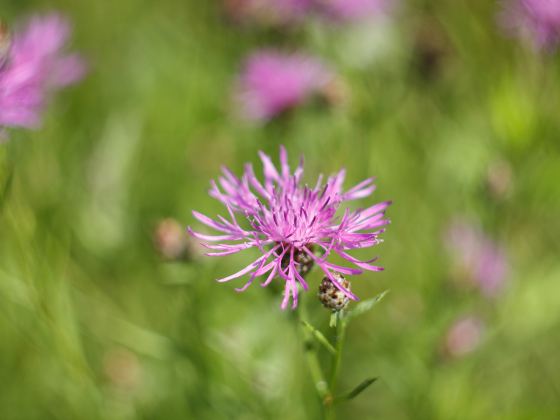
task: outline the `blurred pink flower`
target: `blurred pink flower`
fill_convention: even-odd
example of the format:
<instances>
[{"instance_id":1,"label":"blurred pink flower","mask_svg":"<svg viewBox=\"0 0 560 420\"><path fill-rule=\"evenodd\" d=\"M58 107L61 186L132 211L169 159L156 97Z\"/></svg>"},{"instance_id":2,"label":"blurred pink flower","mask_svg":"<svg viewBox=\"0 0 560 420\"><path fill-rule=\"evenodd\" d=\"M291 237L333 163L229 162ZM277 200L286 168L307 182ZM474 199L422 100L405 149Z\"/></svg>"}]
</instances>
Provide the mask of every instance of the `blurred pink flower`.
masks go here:
<instances>
[{"instance_id":1,"label":"blurred pink flower","mask_svg":"<svg viewBox=\"0 0 560 420\"><path fill-rule=\"evenodd\" d=\"M15 32L5 61L0 68L0 127L18 127L34 128L40 124L42 114L48 95L52 91L76 82L83 77L85 70L84 62L78 55L62 53L63 48L70 35L70 27L68 22L61 16L54 14L43 16L38 16L31 18L24 28Z\"/></svg>"},{"instance_id":2,"label":"blurred pink flower","mask_svg":"<svg viewBox=\"0 0 560 420\"><path fill-rule=\"evenodd\" d=\"M446 233L445 241L449 250L462 269L467 273L469 279L485 296L490 297L497 295L503 288L508 272L508 265L506 256L502 248L476 227L463 221L455 221L449 227Z\"/></svg>"},{"instance_id":3,"label":"blurred pink flower","mask_svg":"<svg viewBox=\"0 0 560 420\"><path fill-rule=\"evenodd\" d=\"M444 352L448 355L454 357L461 357L477 349L480 344L484 330L484 324L480 318L473 316L469 316L458 319L450 328L446 334L444 344Z\"/></svg>"},{"instance_id":4,"label":"blurred pink flower","mask_svg":"<svg viewBox=\"0 0 560 420\"><path fill-rule=\"evenodd\" d=\"M537 48L551 48L557 46L560 42L560 1L556 0L510 0L505 2L502 13L500 17L503 24L508 31L524 36L528 36Z\"/></svg>"},{"instance_id":5,"label":"blurred pink flower","mask_svg":"<svg viewBox=\"0 0 560 420\"><path fill-rule=\"evenodd\" d=\"M262 50L250 55L239 78L237 89L237 98L241 105L243 115L252 120L268 120L289 109L296 107L326 87L332 79L330 71L317 59L311 56L295 53L289 54L271 50Z\"/></svg>"},{"instance_id":6,"label":"blurred pink flower","mask_svg":"<svg viewBox=\"0 0 560 420\"><path fill-rule=\"evenodd\" d=\"M313 4L313 0L226 0L225 3L226 12L236 21L241 22L254 22L263 25L277 26L288 25L299 22L311 11Z\"/></svg>"},{"instance_id":7,"label":"blurred pink flower","mask_svg":"<svg viewBox=\"0 0 560 420\"><path fill-rule=\"evenodd\" d=\"M380 16L388 12L392 4L392 0L319 0L321 10L328 16L338 21L345 22L353 22Z\"/></svg>"}]
</instances>

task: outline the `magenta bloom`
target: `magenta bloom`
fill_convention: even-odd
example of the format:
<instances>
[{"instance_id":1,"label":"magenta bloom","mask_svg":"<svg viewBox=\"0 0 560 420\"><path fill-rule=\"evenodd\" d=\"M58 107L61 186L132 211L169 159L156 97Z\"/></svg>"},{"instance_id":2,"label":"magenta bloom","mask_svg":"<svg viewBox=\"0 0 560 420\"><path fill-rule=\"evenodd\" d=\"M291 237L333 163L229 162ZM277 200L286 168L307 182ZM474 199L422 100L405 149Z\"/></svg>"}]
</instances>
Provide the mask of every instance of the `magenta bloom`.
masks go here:
<instances>
[{"instance_id":1,"label":"magenta bloom","mask_svg":"<svg viewBox=\"0 0 560 420\"><path fill-rule=\"evenodd\" d=\"M504 24L508 30L523 35L528 35L537 48L550 48L554 47L560 43L560 1L556 0L509 0L504 7L504 11L501 16Z\"/></svg>"},{"instance_id":2,"label":"magenta bloom","mask_svg":"<svg viewBox=\"0 0 560 420\"><path fill-rule=\"evenodd\" d=\"M332 80L332 76L322 63L313 57L301 54L287 54L275 51L263 50L252 54L247 61L238 83L237 96L242 108L242 113L251 120L268 120L289 109L296 107L318 93Z\"/></svg>"},{"instance_id":3,"label":"magenta bloom","mask_svg":"<svg viewBox=\"0 0 560 420\"><path fill-rule=\"evenodd\" d=\"M50 92L78 81L84 75L85 69L83 61L76 55L63 53L62 50L70 34L70 28L68 22L59 15L52 15L33 17L23 29L16 31L12 36L11 44L4 63L0 68L0 127L22 127L33 128L38 126L41 120L41 116Z\"/></svg>"},{"instance_id":4,"label":"magenta bloom","mask_svg":"<svg viewBox=\"0 0 560 420\"><path fill-rule=\"evenodd\" d=\"M488 237L476 227L464 222L456 221L448 228L446 235L446 243L450 251L460 266L467 274L470 281L479 288L484 295L490 297L494 296L502 290L508 273L508 268L507 259L504 252L500 246Z\"/></svg>"},{"instance_id":5,"label":"magenta bloom","mask_svg":"<svg viewBox=\"0 0 560 420\"><path fill-rule=\"evenodd\" d=\"M346 174L344 169L332 176L323 184L321 175L313 188L300 184L303 173L303 161L291 174L285 147L280 147L280 173L276 168L268 155L259 152L264 168L264 184L258 180L251 164L247 164L243 175L239 179L225 167L219 181L221 188L213 181L210 195L223 203L228 208L229 220L219 215L215 220L193 210L193 215L202 223L220 232L219 236L212 236L188 230L192 235L204 241L220 243L204 245L214 251L206 254L210 256L221 256L234 254L249 248L256 248L262 255L240 271L217 281L226 282L247 275L251 275L245 285L237 291L247 290L256 277L268 275L261 286L266 286L276 277L285 281L284 299L281 306L284 310L292 297L292 309L298 305L298 283L304 290L308 290L308 285L301 274L303 261L309 260L319 267L338 289L351 299L357 300L356 296L342 286L333 272L349 275L361 274L364 270L379 271L383 269L370 264L375 260L361 261L348 254L348 250L372 247L382 241L377 237L384 231L383 226L390 222L383 216L390 202L379 203L367 208L354 211L345 209L342 215L337 216L337 211L344 202L369 196L374 190L373 179L369 178L345 192L341 189ZM357 267L350 268L337 265L326 260L333 252ZM247 227L242 227L237 220L238 215L245 219Z\"/></svg>"},{"instance_id":6,"label":"magenta bloom","mask_svg":"<svg viewBox=\"0 0 560 420\"><path fill-rule=\"evenodd\" d=\"M391 0L324 0L320 2L321 7L326 15L329 16L338 21L347 22L354 22L379 16L387 12L391 5Z\"/></svg>"}]
</instances>

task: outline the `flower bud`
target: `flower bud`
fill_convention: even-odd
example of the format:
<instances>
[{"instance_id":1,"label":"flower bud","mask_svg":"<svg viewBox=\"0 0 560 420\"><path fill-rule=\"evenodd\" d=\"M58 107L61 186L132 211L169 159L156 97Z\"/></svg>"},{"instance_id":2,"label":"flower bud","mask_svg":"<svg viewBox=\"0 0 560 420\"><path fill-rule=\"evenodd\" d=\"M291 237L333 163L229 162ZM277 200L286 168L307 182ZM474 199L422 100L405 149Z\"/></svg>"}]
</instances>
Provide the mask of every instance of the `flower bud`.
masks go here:
<instances>
[{"instance_id":1,"label":"flower bud","mask_svg":"<svg viewBox=\"0 0 560 420\"><path fill-rule=\"evenodd\" d=\"M326 308L330 309L334 312L340 311L346 308L349 302L349 298L340 290L338 289L328 277L324 277L319 287L318 298ZM343 277L340 273L334 272L333 276L345 289L350 290L350 282Z\"/></svg>"},{"instance_id":2,"label":"flower bud","mask_svg":"<svg viewBox=\"0 0 560 420\"><path fill-rule=\"evenodd\" d=\"M190 259L193 255L193 245L189 237L184 229L176 220L169 218L160 221L156 226L153 237L154 245L156 249L163 259L171 261Z\"/></svg>"},{"instance_id":3,"label":"flower bud","mask_svg":"<svg viewBox=\"0 0 560 420\"><path fill-rule=\"evenodd\" d=\"M120 391L132 392L138 389L142 383L142 366L136 354L124 348L112 348L104 355L103 362L103 371L109 382L113 386Z\"/></svg>"},{"instance_id":4,"label":"flower bud","mask_svg":"<svg viewBox=\"0 0 560 420\"><path fill-rule=\"evenodd\" d=\"M327 105L334 106L344 106L348 104L350 100L350 91L348 86L342 79L333 77L329 82L325 84L323 88L320 90L319 95L326 103Z\"/></svg>"},{"instance_id":5,"label":"flower bud","mask_svg":"<svg viewBox=\"0 0 560 420\"><path fill-rule=\"evenodd\" d=\"M513 185L513 171L511 165L506 161L503 160L492 163L488 169L487 180L487 187L492 197L498 200L506 198L511 192Z\"/></svg>"},{"instance_id":6,"label":"flower bud","mask_svg":"<svg viewBox=\"0 0 560 420\"><path fill-rule=\"evenodd\" d=\"M482 320L475 316L467 316L457 320L449 329L444 337L443 348L443 354L448 357L453 358L459 358L473 352L480 346L484 330L484 324Z\"/></svg>"}]
</instances>

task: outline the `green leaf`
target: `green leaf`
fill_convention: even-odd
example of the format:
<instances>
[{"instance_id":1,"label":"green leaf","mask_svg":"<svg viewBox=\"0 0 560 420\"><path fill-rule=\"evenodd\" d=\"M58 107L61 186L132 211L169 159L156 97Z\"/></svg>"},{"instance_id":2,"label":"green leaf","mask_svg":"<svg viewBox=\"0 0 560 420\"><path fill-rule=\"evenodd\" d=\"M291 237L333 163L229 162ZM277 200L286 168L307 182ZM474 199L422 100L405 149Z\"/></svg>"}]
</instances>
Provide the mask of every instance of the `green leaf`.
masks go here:
<instances>
[{"instance_id":1,"label":"green leaf","mask_svg":"<svg viewBox=\"0 0 560 420\"><path fill-rule=\"evenodd\" d=\"M373 298L363 301L357 304L354 309L348 312L347 317L348 320L363 314L368 311L372 309L378 302L382 300L389 291L390 290L386 290Z\"/></svg>"},{"instance_id":2,"label":"green leaf","mask_svg":"<svg viewBox=\"0 0 560 420\"><path fill-rule=\"evenodd\" d=\"M338 313L337 312L333 312L330 317L329 325L332 329L333 328L337 326L338 317Z\"/></svg>"},{"instance_id":3,"label":"green leaf","mask_svg":"<svg viewBox=\"0 0 560 420\"><path fill-rule=\"evenodd\" d=\"M0 192L0 209L2 209L5 203L10 192L12 185L14 172L12 167L10 169L7 175Z\"/></svg>"},{"instance_id":4,"label":"green leaf","mask_svg":"<svg viewBox=\"0 0 560 420\"><path fill-rule=\"evenodd\" d=\"M374 378L370 378L366 379L363 381L357 386L349 392L348 393L341 396L335 398L335 402L339 402L351 400L360 394L371 385L379 379L376 377Z\"/></svg>"},{"instance_id":5,"label":"green leaf","mask_svg":"<svg viewBox=\"0 0 560 420\"><path fill-rule=\"evenodd\" d=\"M323 334L309 323L305 321L301 321L304 326L309 330L313 337L329 351L333 355L337 353L336 350Z\"/></svg>"}]
</instances>

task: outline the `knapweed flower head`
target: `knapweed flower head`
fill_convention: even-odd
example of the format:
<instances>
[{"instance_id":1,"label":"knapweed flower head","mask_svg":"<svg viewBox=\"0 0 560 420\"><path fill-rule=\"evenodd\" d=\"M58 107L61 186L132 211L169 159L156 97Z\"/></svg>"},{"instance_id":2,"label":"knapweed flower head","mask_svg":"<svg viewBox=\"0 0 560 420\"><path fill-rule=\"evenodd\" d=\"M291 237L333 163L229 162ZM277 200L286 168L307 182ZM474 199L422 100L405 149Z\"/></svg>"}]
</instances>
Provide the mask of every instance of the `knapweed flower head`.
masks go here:
<instances>
[{"instance_id":1,"label":"knapweed flower head","mask_svg":"<svg viewBox=\"0 0 560 420\"><path fill-rule=\"evenodd\" d=\"M225 6L226 10L230 17L234 20L241 23L256 23L260 25L276 27L279 26L289 26L300 22L311 12L313 5L313 0L225 0Z\"/></svg>"},{"instance_id":2,"label":"knapweed flower head","mask_svg":"<svg viewBox=\"0 0 560 420\"><path fill-rule=\"evenodd\" d=\"M467 275L467 279L480 290L482 294L488 297L492 297L498 294L504 287L508 272L508 265L505 253L501 246L490 238L476 226L460 220L456 220L449 225L445 237L445 242L450 252L461 269Z\"/></svg>"},{"instance_id":3,"label":"knapweed flower head","mask_svg":"<svg viewBox=\"0 0 560 420\"><path fill-rule=\"evenodd\" d=\"M332 74L321 61L311 56L300 53L287 53L271 50L261 50L250 55L239 78L236 93L236 99L240 103L242 115L251 120L266 121L278 115L303 103L315 95L320 93L333 79Z\"/></svg>"},{"instance_id":4,"label":"knapweed flower head","mask_svg":"<svg viewBox=\"0 0 560 420\"><path fill-rule=\"evenodd\" d=\"M74 54L67 54L62 51L70 35L70 27L68 22L58 14L32 17L23 28L14 31L10 36L9 49L6 50L5 56L0 68L0 127L19 127L34 128L39 125L44 107L50 92L78 81L84 75L85 67L81 58Z\"/></svg>"},{"instance_id":5,"label":"knapweed flower head","mask_svg":"<svg viewBox=\"0 0 560 420\"><path fill-rule=\"evenodd\" d=\"M319 0L320 9L324 12L325 15L339 22L355 22L382 16L388 12L392 6L392 0Z\"/></svg>"},{"instance_id":6,"label":"knapweed flower head","mask_svg":"<svg viewBox=\"0 0 560 420\"><path fill-rule=\"evenodd\" d=\"M560 43L560 1L556 0L508 0L504 5L504 9L501 15L502 22L508 31L516 33L522 36L527 36L533 43L536 48L541 49L551 49Z\"/></svg>"},{"instance_id":7,"label":"knapweed flower head","mask_svg":"<svg viewBox=\"0 0 560 420\"><path fill-rule=\"evenodd\" d=\"M258 179L251 164L247 164L242 177L238 177L225 167L218 183L212 182L210 194L226 206L230 218L219 216L213 219L194 210L193 215L202 223L219 232L218 236L189 231L193 236L207 242L205 246L210 249L209 256L225 256L252 248L258 250L262 255L241 270L217 281L226 282L247 275L249 280L238 291L245 291L257 277L265 276L261 286L266 286L276 278L284 281L284 296L281 306L284 310L292 298L292 309L298 306L298 287L308 290L308 285L304 277L312 265L316 265L340 292L352 300L359 299L339 281L341 275L358 275L365 270L378 271L383 269L371 264L375 259L362 261L349 254L351 250L373 247L381 242L379 236L389 222L383 215L390 202L384 202L359 210L342 209L343 203L369 196L374 190L373 179L369 178L346 191L342 188L345 176L345 169L331 176L324 183L321 175L313 188L303 183L303 160L291 174L285 147L280 148L280 171L276 168L269 156L260 151L260 156L264 169L264 182ZM340 266L327 260L334 253L353 265L352 267Z\"/></svg>"}]
</instances>

